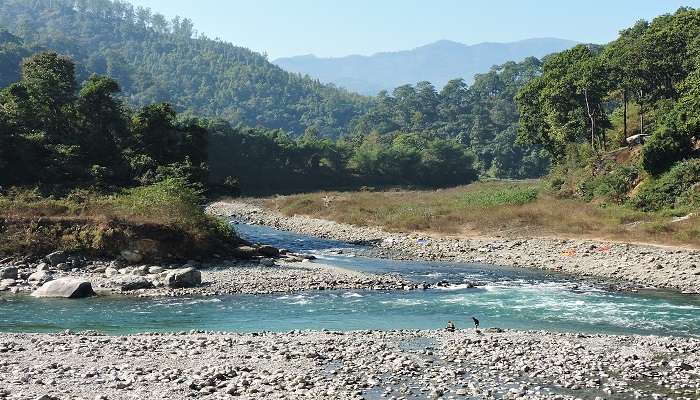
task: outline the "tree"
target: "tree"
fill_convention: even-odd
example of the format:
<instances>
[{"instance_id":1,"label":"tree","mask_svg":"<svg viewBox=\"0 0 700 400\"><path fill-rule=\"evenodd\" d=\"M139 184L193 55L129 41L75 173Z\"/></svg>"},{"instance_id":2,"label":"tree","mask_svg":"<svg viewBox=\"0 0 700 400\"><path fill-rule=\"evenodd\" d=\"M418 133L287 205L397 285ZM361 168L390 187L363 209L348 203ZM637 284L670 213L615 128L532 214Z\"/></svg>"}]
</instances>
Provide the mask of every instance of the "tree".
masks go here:
<instances>
[{"instance_id":1,"label":"tree","mask_svg":"<svg viewBox=\"0 0 700 400\"><path fill-rule=\"evenodd\" d=\"M53 52L36 54L23 62L21 84L25 88L34 113L34 128L45 130L50 141L58 141L58 137L67 133L67 121L69 112L66 108L75 98L76 89L75 74L75 66L70 59Z\"/></svg>"}]
</instances>

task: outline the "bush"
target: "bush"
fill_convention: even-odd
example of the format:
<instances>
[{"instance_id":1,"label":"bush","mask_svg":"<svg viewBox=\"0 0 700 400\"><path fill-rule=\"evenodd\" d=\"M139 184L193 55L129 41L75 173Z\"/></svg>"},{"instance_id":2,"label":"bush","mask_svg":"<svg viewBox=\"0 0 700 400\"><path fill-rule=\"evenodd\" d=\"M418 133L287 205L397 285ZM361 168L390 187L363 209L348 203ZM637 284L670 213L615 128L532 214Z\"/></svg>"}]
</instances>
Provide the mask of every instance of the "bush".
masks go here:
<instances>
[{"instance_id":1,"label":"bush","mask_svg":"<svg viewBox=\"0 0 700 400\"><path fill-rule=\"evenodd\" d=\"M236 233L228 223L207 215L200 205L203 199L201 190L182 179L172 178L147 186L132 188L110 196L105 196L86 190L75 190L64 198L43 197L37 190L27 190L9 189L7 195L0 196L0 253L34 255L41 255L58 250L83 253L88 255L114 257L119 256L121 250L146 243L152 244L143 249L144 256L155 259L167 258L188 259L210 257L213 253L224 254L237 242Z\"/></svg>"},{"instance_id":2,"label":"bush","mask_svg":"<svg viewBox=\"0 0 700 400\"><path fill-rule=\"evenodd\" d=\"M592 188L592 195L597 198L602 198L620 204L624 203L628 197L628 192L632 189L640 174L638 167L631 165L624 165L606 174L599 176L593 181Z\"/></svg>"},{"instance_id":3,"label":"bush","mask_svg":"<svg viewBox=\"0 0 700 400\"><path fill-rule=\"evenodd\" d=\"M670 115L659 127L644 146L642 150L642 165L645 170L653 175L658 175L669 169L673 164L688 157L693 150L694 146L691 135L687 132Z\"/></svg>"},{"instance_id":4,"label":"bush","mask_svg":"<svg viewBox=\"0 0 700 400\"><path fill-rule=\"evenodd\" d=\"M700 159L694 159L681 162L676 165L666 173L657 178L653 178L644 183L644 184L633 200L633 205L637 208L646 211L657 211L663 209L675 208L681 205L679 199L687 198L692 199L694 191L697 191L697 186L700 182Z\"/></svg>"}]
</instances>

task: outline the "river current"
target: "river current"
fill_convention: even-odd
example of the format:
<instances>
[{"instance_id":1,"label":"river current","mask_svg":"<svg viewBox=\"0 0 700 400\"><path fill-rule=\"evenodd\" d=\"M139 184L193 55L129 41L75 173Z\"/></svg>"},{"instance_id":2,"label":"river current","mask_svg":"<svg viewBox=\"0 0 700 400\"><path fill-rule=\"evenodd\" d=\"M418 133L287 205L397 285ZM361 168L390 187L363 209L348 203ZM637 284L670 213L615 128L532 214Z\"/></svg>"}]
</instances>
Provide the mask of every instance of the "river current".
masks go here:
<instances>
[{"instance_id":1,"label":"river current","mask_svg":"<svg viewBox=\"0 0 700 400\"><path fill-rule=\"evenodd\" d=\"M152 331L206 330L211 331L286 331L297 329L359 330L368 329L434 329L443 327L450 319L460 328L472 326L471 317L476 316L484 327L595 333L700 336L700 297L652 290L635 293L610 291L561 275L519 268L500 267L481 264L462 264L439 262L399 261L358 256L362 249L357 246L249 225L236 225L240 234L251 241L267 243L294 251L313 253L323 263L367 272L398 273L413 281L433 283L447 280L451 286L420 291L402 291L382 292L359 290L305 292L296 294L240 295L199 298L130 298L119 296L103 296L80 300L36 299L24 296L5 297L0 303L0 331L23 332L52 332L64 330L94 330L111 334L121 334Z\"/></svg>"}]
</instances>

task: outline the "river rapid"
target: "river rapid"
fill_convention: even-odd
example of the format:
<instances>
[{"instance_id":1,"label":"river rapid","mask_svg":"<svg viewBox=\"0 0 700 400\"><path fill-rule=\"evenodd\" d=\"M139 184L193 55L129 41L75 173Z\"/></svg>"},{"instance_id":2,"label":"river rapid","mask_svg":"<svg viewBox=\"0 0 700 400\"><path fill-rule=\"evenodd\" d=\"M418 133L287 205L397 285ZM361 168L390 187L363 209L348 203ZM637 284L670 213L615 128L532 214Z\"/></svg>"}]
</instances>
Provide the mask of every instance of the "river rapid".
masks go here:
<instances>
[{"instance_id":1,"label":"river rapid","mask_svg":"<svg viewBox=\"0 0 700 400\"><path fill-rule=\"evenodd\" d=\"M52 332L64 330L94 330L111 334L122 334L142 332L196 330L245 332L272 331L282 332L297 329L363 330L368 329L437 329L453 319L458 328L472 326L471 317L476 316L484 327L595 333L694 336L700 335L700 297L653 290L628 293L608 290L565 275L521 268L498 267L490 265L436 262L400 261L362 256L368 253L364 247L251 225L240 224L236 226L241 235L251 241L265 243L294 251L314 254L323 263L344 268L376 273L395 273L413 281L433 284L431 289L414 291L316 291L285 294L163 298L138 298L119 296L104 296L82 300L41 300L23 296L7 297L0 304L0 332ZM448 282L444 287L437 287L437 282Z\"/></svg>"}]
</instances>

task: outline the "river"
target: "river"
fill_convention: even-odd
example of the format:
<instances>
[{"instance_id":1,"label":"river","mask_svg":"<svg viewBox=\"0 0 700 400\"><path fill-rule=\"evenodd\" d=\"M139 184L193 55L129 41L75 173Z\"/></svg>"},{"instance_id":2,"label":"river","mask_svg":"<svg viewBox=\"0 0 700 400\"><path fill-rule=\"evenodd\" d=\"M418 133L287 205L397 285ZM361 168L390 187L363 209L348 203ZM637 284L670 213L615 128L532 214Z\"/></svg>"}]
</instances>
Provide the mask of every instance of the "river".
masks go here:
<instances>
[{"instance_id":1,"label":"river","mask_svg":"<svg viewBox=\"0 0 700 400\"><path fill-rule=\"evenodd\" d=\"M374 291L320 291L289 294L255 295L239 295L199 298L134 298L119 296L103 296L81 300L36 299L24 296L6 297L0 304L0 331L17 332L51 332L63 330L95 330L111 334L123 334L150 331L173 331L194 330L250 332L255 331L285 331L300 329L360 330L369 329L436 329L453 320L459 328L471 326L471 316L478 317L482 327L597 333L700 336L700 297L661 291L630 293L610 291L561 275L518 268L509 268L478 264L437 263L380 259L355 255L362 248L349 244L324 240L258 226L238 225L239 234L252 241L268 243L289 250L313 253L322 263L369 272L386 272L399 273L412 280L431 283L449 281L449 287L417 291L380 292ZM469 283L478 285L471 289Z\"/></svg>"}]
</instances>

